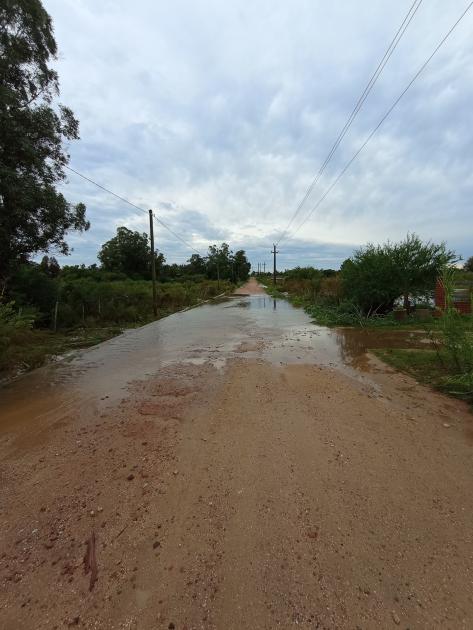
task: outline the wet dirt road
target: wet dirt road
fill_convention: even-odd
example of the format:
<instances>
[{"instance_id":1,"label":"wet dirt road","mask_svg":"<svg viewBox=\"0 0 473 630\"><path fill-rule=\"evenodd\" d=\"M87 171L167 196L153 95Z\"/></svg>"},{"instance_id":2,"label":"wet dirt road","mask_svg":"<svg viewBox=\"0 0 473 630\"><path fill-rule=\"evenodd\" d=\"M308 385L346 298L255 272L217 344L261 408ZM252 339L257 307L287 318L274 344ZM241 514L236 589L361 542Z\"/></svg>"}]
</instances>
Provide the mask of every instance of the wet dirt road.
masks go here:
<instances>
[{"instance_id":1,"label":"wet dirt road","mask_svg":"<svg viewBox=\"0 0 473 630\"><path fill-rule=\"evenodd\" d=\"M432 392L366 356L364 348L380 342L366 333L331 331L312 325L302 311L260 293L201 307L126 333L66 361L38 370L0 390L0 626L6 630L72 627L158 629L387 628L469 628L473 627L472 577L473 439L471 416L462 404ZM83 564L88 541L88 566Z\"/></svg>"}]
</instances>

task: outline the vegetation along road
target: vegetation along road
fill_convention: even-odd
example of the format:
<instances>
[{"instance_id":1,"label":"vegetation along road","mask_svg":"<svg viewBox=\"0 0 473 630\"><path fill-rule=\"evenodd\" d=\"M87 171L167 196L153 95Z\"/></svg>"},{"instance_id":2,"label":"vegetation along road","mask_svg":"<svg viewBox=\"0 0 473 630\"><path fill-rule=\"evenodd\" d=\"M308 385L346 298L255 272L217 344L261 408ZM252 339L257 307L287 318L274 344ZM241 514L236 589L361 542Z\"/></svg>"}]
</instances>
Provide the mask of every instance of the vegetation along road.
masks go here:
<instances>
[{"instance_id":1,"label":"vegetation along road","mask_svg":"<svg viewBox=\"0 0 473 630\"><path fill-rule=\"evenodd\" d=\"M0 610L3 630L77 627L90 628L261 629L284 628L471 628L473 623L471 515L473 504L471 416L464 402L435 393L367 356L352 337L361 331L330 330L311 324L304 311L265 294L253 278L237 296L171 316L115 338L82 353L74 359L46 366L23 376L2 390L1 435L1 489Z\"/></svg>"}]
</instances>

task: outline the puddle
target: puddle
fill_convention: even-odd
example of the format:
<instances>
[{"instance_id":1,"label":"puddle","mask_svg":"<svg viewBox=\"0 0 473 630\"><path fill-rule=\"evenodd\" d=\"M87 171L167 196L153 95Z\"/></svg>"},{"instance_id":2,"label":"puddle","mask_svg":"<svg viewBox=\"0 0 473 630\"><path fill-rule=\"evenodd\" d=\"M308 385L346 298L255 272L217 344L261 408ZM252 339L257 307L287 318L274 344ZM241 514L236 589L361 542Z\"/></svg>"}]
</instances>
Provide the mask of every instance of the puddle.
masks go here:
<instances>
[{"instance_id":1,"label":"puddle","mask_svg":"<svg viewBox=\"0 0 473 630\"><path fill-rule=\"evenodd\" d=\"M298 362L317 364L337 368L356 378L361 378L358 370L367 368L365 349L381 347L417 347L425 342L422 333L373 331L342 329L332 330L312 324L303 309L293 307L289 302L264 295L238 296L176 314L138 329L127 330L120 336L78 353L72 358L54 363L24 375L0 389L0 435L23 424L32 433L46 421L51 425L63 418L92 412L98 415L104 407L115 403L125 397L129 383L155 374L161 369L173 363L184 362L201 365L209 362L221 370L229 359L264 359L277 365Z\"/></svg>"}]
</instances>

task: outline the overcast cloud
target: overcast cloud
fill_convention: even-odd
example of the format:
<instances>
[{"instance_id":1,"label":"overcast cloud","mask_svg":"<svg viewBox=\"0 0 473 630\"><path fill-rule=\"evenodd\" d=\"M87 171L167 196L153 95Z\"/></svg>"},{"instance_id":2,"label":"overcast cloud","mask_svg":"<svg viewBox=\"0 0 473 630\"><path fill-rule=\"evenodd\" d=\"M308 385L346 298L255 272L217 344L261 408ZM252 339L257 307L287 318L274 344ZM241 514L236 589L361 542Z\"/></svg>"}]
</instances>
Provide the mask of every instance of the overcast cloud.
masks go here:
<instances>
[{"instance_id":1,"label":"overcast cloud","mask_svg":"<svg viewBox=\"0 0 473 630\"><path fill-rule=\"evenodd\" d=\"M70 106L80 120L81 140L70 145L71 166L145 208L152 207L166 223L204 253L209 243L227 240L233 249L246 248L253 264L271 260L269 250L297 206L413 0L343 0L332 3L320 0L185 1L137 0L43 0L53 18L60 54L61 101ZM413 230L425 239L444 240L464 258L473 254L471 222L473 190L473 9L330 195L295 236L281 241L280 267L309 264L336 268L357 244L398 239ZM306 207L311 208L467 5L466 0L425 0ZM92 227L85 235L70 235L74 251L69 263L93 263L101 243L112 236L118 225L146 231L148 218L72 174L65 189L68 200L86 202ZM169 261L183 262L192 253L163 229L157 229L157 244Z\"/></svg>"}]
</instances>

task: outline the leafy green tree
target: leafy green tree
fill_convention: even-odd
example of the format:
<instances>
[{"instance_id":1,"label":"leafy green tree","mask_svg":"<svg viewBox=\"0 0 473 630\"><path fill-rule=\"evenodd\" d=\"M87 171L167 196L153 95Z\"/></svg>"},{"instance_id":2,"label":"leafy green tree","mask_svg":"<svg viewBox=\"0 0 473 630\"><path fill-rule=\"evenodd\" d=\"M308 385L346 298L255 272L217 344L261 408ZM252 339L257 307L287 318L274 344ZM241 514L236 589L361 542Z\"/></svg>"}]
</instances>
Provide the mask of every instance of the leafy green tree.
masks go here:
<instances>
[{"instance_id":1,"label":"leafy green tree","mask_svg":"<svg viewBox=\"0 0 473 630\"><path fill-rule=\"evenodd\" d=\"M121 272L131 278L149 278L151 266L150 262L151 252L149 241L147 234L130 230L124 226L117 228L117 235L105 243L102 247L98 255L100 261L104 270L111 272ZM158 275L161 268L165 260L162 253L155 252L156 267Z\"/></svg>"},{"instance_id":2,"label":"leafy green tree","mask_svg":"<svg viewBox=\"0 0 473 630\"><path fill-rule=\"evenodd\" d=\"M61 271L60 266L58 262L55 257L44 256L41 261L40 267L44 272L47 275L53 278L58 277Z\"/></svg>"},{"instance_id":3,"label":"leafy green tree","mask_svg":"<svg viewBox=\"0 0 473 630\"><path fill-rule=\"evenodd\" d=\"M396 270L398 290L403 297L404 307L409 311L409 296L417 296L432 290L438 277L446 266L457 260L456 254L446 249L446 243L436 244L430 242L424 243L416 234L408 234L404 240L397 244L385 246L387 253L393 260Z\"/></svg>"},{"instance_id":4,"label":"leafy green tree","mask_svg":"<svg viewBox=\"0 0 473 630\"><path fill-rule=\"evenodd\" d=\"M9 293L18 307L26 308L35 310L37 314L37 323L41 325L48 324L56 301L59 293L59 282L57 278L52 276L46 272L42 266L35 263L26 263L19 266L11 277L9 289Z\"/></svg>"},{"instance_id":5,"label":"leafy green tree","mask_svg":"<svg viewBox=\"0 0 473 630\"><path fill-rule=\"evenodd\" d=\"M464 271L466 271L473 272L473 256L472 256L467 259L463 266Z\"/></svg>"},{"instance_id":6,"label":"leafy green tree","mask_svg":"<svg viewBox=\"0 0 473 630\"><path fill-rule=\"evenodd\" d=\"M206 272L206 261L203 257L198 254L194 254L189 258L187 266L189 274L194 275L204 275Z\"/></svg>"},{"instance_id":7,"label":"leafy green tree","mask_svg":"<svg viewBox=\"0 0 473 630\"><path fill-rule=\"evenodd\" d=\"M238 250L234 255L232 261L232 280L237 282L242 280L246 280L249 276L251 265L247 258L244 250Z\"/></svg>"},{"instance_id":8,"label":"leafy green tree","mask_svg":"<svg viewBox=\"0 0 473 630\"><path fill-rule=\"evenodd\" d=\"M408 234L404 240L396 244L388 243L381 245L370 244L355 251L352 257L342 264L341 271L344 294L353 301L367 314L375 312L382 313L392 310L395 300L402 297L406 308L409 309L409 297L415 297L433 290L435 282L445 267L456 259L455 254L447 249L444 243L440 244L424 243L416 234Z\"/></svg>"},{"instance_id":9,"label":"leafy green tree","mask_svg":"<svg viewBox=\"0 0 473 630\"><path fill-rule=\"evenodd\" d=\"M395 299L399 296L398 289L394 285L396 274L393 261L388 255L383 246L370 244L355 251L351 258L344 261L341 267L341 275L344 295L358 305L366 315L374 312L383 313L392 310Z\"/></svg>"},{"instance_id":10,"label":"leafy green tree","mask_svg":"<svg viewBox=\"0 0 473 630\"><path fill-rule=\"evenodd\" d=\"M69 248L64 238L69 230L88 230L89 224L85 217L85 206L81 203L73 205L56 189L56 185L65 179L65 167L70 159L63 143L78 138L78 123L70 109L62 105L53 104L54 97L59 93L57 73L49 66L50 61L57 57L57 50L51 19L39 0L4 0L0 6L0 283L4 284L14 268L35 253L53 248L67 255Z\"/></svg>"},{"instance_id":11,"label":"leafy green tree","mask_svg":"<svg viewBox=\"0 0 473 630\"><path fill-rule=\"evenodd\" d=\"M232 267L231 265L232 253L227 243L222 243L220 246L212 245L208 247L207 264L207 274L210 279L230 279L232 275Z\"/></svg>"}]
</instances>

